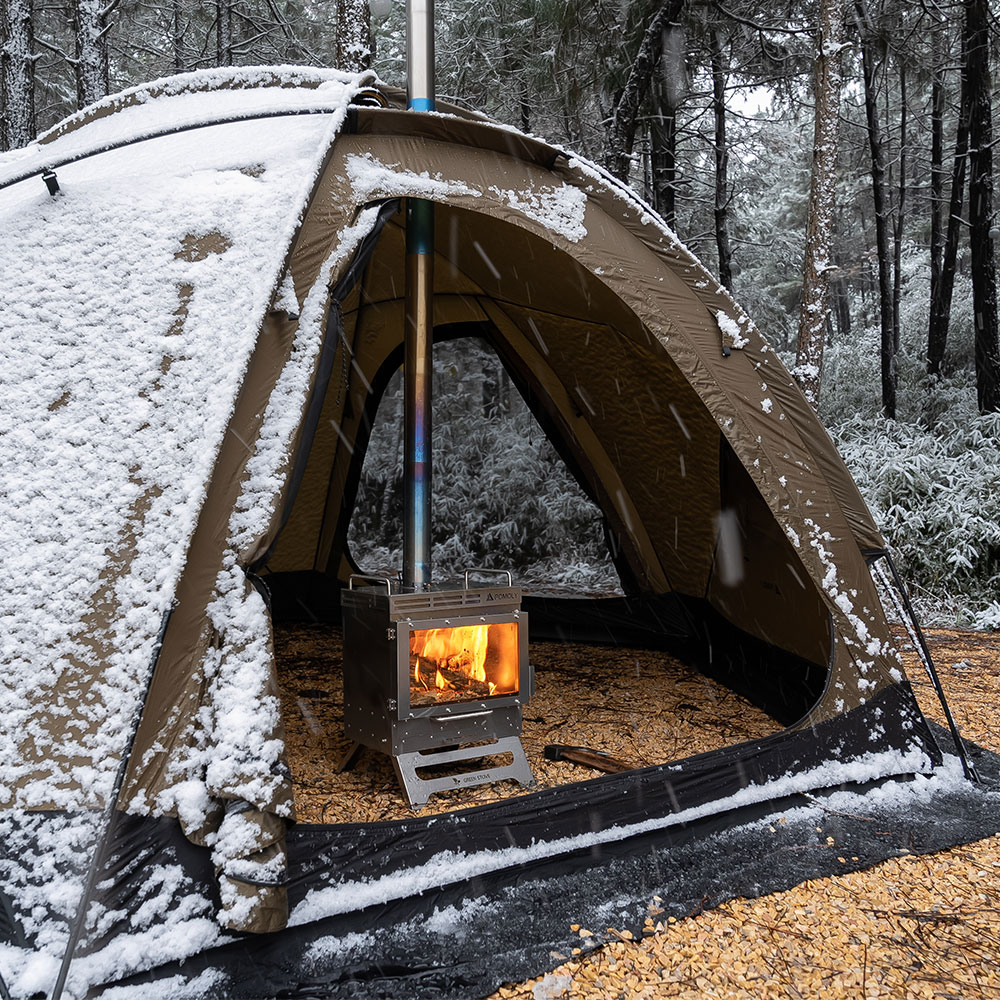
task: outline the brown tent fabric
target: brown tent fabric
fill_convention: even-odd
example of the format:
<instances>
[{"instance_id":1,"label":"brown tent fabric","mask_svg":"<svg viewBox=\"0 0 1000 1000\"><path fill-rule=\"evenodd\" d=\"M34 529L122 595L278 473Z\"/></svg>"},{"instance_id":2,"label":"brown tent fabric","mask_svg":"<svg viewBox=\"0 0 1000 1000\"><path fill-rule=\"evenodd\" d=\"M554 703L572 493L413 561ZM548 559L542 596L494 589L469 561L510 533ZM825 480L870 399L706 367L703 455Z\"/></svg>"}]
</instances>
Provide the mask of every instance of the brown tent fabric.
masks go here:
<instances>
[{"instance_id":1,"label":"brown tent fabric","mask_svg":"<svg viewBox=\"0 0 1000 1000\"><path fill-rule=\"evenodd\" d=\"M260 134L265 144L298 141L303 148L280 163L287 193L280 212L259 212L257 258L220 223L214 228L192 226L173 253L202 270L268 266L269 297L246 306L236 321L245 351L228 371L225 422L193 443L201 471L183 523L163 552L177 572L150 586L128 611L157 609L145 624L151 636L169 602L173 605L118 804L132 813L176 816L192 841L211 846L222 888L224 925L240 930L275 930L287 919L282 884L285 822L295 816L282 747L268 612L251 574L309 570L343 582L354 568L345 541L376 393L400 362L403 321L403 199L419 196L436 202L435 326L462 324L487 338L571 462L621 545L620 567L633 593L697 598L742 632L828 672L827 688L797 727L802 730L856 708L903 678L864 554L884 543L828 435L773 350L717 281L634 195L597 168L537 139L453 108L431 115L403 112L399 93L383 87L383 107L345 106L372 82L305 70L194 74L109 103L50 133L46 156L107 147L112 122L135 115L134 135L155 132L166 145L182 99L226 97L218 117L308 114L325 100L334 125L284 133L271 122ZM101 595L128 574L127 550L147 529L146 509L170 485L134 472L130 506L78 632L99 661L116 640L124 610ZM193 280L178 285L155 336L186 336L205 291ZM227 182L249 189L280 169L248 160L228 165ZM21 745L20 787L28 790L50 766ZM86 698L87 678L67 689L57 678L36 692L36 699ZM190 361L177 352L154 360L164 379ZM208 402L179 392L168 401L177 414ZM56 804L53 798L26 796L31 808ZM82 787L87 775L78 768L65 781ZM275 252L258 252L273 237Z\"/></svg>"},{"instance_id":2,"label":"brown tent fabric","mask_svg":"<svg viewBox=\"0 0 1000 1000\"><path fill-rule=\"evenodd\" d=\"M829 658L828 613L836 618L837 652L828 705L816 706L819 717L855 692L861 666L873 676L871 694L891 680L892 653L869 657L870 635L888 636L860 550L883 544L827 434L776 357L718 284L662 230L653 238L654 221L637 212L626 193L604 188L605 206L589 195L582 220L587 236L576 241L543 225L541 200L597 186L592 167L551 171L498 151L497 128L462 125L462 144L442 151L441 140L377 134L382 117L398 132L408 119L395 112L359 110L358 134L342 136L321 186L323 199L363 201L422 194L422 175L455 177L454 192L438 203L435 323L487 322L504 363L535 384L587 476L587 485L627 546L640 589L700 595L708 588L736 623L820 664ZM349 569L333 540L343 541L351 506L342 502L354 455L350 442L361 431L367 387L400 344L402 237L397 225L384 232L361 289L344 303L344 356L349 351L363 371L347 386L352 371L328 394L319 433L292 516L267 565L273 571L311 568L343 574ZM746 557L767 589L747 586L728 596L716 579L710 588L717 518L722 507L718 471L723 440L749 474L733 503L768 504L770 533L747 532ZM717 311L743 322L749 344L724 358ZM801 613L788 615L788 600L801 600ZM858 603L846 594L869 581ZM361 193L344 181L358 171ZM466 252L476 244L489 249L482 255ZM366 176L357 164L379 165ZM863 517L861 538L852 529ZM844 577L830 578L832 564Z\"/></svg>"}]
</instances>

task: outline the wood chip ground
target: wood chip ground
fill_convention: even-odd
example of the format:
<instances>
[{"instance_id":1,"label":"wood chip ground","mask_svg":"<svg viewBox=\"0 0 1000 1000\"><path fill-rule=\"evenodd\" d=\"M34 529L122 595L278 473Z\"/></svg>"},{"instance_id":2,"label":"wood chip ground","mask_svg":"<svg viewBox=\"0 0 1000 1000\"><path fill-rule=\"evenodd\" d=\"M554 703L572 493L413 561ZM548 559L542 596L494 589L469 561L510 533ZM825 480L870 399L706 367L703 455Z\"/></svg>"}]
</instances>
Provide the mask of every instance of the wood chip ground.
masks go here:
<instances>
[{"instance_id":1,"label":"wood chip ground","mask_svg":"<svg viewBox=\"0 0 1000 1000\"><path fill-rule=\"evenodd\" d=\"M688 919L663 921L654 897L640 938L623 929L570 926L580 943L557 970L532 981L502 987L491 1000L694 998L933 998L959 1000L1000 997L1000 835L931 856L896 858L869 870L805 883L788 891L752 900L738 899ZM593 777L595 772L541 758L545 743L579 743L645 764L698 753L773 732L776 724L742 699L661 654L645 651L534 643L531 656L538 669L538 692L526 711L524 742L540 787ZM368 750L353 773L334 776L332 767L347 746L340 732L342 713L338 688L339 636L325 628L281 629L277 641L290 754L300 820L316 822L364 821L408 816L387 759ZM965 736L1000 753L1000 635L931 629L928 638L953 712ZM524 791L504 785L434 797L421 815L474 805ZM927 717L945 723L934 692L913 652L904 650L909 675ZM594 935L610 941L594 949Z\"/></svg>"},{"instance_id":2,"label":"wood chip ground","mask_svg":"<svg viewBox=\"0 0 1000 1000\"><path fill-rule=\"evenodd\" d=\"M555 743L582 746L612 754L639 767L701 753L778 731L779 725L749 702L663 653L644 650L542 642L532 643L530 655L536 670L536 691L525 711L522 740L537 783L529 789L510 781L435 795L416 815L431 815L526 794L534 790L586 780L601 773L590 768L544 759L544 745ZM369 822L414 816L402 797L388 756L365 749L354 769L338 774L335 768L350 745L343 734L340 632L321 626L285 627L275 634L289 761L294 783L297 818L303 823Z\"/></svg>"}]
</instances>

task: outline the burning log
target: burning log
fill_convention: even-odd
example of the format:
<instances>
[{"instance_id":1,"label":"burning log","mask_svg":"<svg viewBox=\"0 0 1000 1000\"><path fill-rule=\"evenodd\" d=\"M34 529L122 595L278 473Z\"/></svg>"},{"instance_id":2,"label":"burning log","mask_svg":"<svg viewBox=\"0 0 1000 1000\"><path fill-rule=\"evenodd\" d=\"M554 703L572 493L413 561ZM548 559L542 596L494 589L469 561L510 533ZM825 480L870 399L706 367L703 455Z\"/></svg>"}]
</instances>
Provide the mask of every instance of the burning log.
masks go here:
<instances>
[{"instance_id":1,"label":"burning log","mask_svg":"<svg viewBox=\"0 0 1000 1000\"><path fill-rule=\"evenodd\" d=\"M517 664L517 624L512 622L415 630L411 633L409 647L411 706L456 702L464 700L477 701L495 696L516 694L518 687Z\"/></svg>"},{"instance_id":2,"label":"burning log","mask_svg":"<svg viewBox=\"0 0 1000 1000\"><path fill-rule=\"evenodd\" d=\"M453 691L474 699L490 697L490 683L473 678L460 668L429 658L418 655L411 659L415 681L421 687L429 691L437 689L447 699L446 691Z\"/></svg>"}]
</instances>

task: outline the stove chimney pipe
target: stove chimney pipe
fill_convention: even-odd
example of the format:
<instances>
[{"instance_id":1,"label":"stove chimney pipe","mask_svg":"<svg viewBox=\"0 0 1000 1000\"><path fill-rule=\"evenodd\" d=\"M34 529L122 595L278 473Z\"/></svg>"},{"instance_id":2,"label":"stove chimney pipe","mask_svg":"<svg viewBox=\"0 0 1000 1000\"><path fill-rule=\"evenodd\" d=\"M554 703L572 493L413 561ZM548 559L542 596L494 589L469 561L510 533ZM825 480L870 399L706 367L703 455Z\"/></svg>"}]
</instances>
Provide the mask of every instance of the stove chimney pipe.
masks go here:
<instances>
[{"instance_id":1,"label":"stove chimney pipe","mask_svg":"<svg viewBox=\"0 0 1000 1000\"><path fill-rule=\"evenodd\" d=\"M407 105L410 110L435 111L434 19L434 0L407 0Z\"/></svg>"},{"instance_id":2,"label":"stove chimney pipe","mask_svg":"<svg viewBox=\"0 0 1000 1000\"><path fill-rule=\"evenodd\" d=\"M406 231L404 361L404 473L403 586L417 591L429 589L431 582L431 544L432 428L431 417L433 298L434 202L408 197L406 208ZM434 111L434 59L433 0L407 0L407 106L411 111Z\"/></svg>"}]
</instances>

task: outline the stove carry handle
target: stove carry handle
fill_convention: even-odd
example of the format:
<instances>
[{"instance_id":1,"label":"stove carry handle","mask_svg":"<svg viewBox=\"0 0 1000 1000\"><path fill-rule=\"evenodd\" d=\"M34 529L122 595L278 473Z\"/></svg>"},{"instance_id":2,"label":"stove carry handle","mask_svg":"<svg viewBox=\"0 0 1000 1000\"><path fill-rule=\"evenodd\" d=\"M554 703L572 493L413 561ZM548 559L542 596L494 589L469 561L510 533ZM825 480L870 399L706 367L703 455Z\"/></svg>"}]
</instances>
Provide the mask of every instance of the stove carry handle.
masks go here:
<instances>
[{"instance_id":1,"label":"stove carry handle","mask_svg":"<svg viewBox=\"0 0 1000 1000\"><path fill-rule=\"evenodd\" d=\"M470 568L465 571L465 588L467 591L470 587L470 577L472 574L485 575L506 575L509 587L513 587L513 581L512 572L508 569L499 569L474 567Z\"/></svg>"},{"instance_id":2,"label":"stove carry handle","mask_svg":"<svg viewBox=\"0 0 1000 1000\"><path fill-rule=\"evenodd\" d=\"M363 574L351 574L349 577L348 586L349 590L353 590L355 580L363 582L384 584L387 590L387 594L391 594L392 586L390 579L385 577Z\"/></svg>"}]
</instances>

